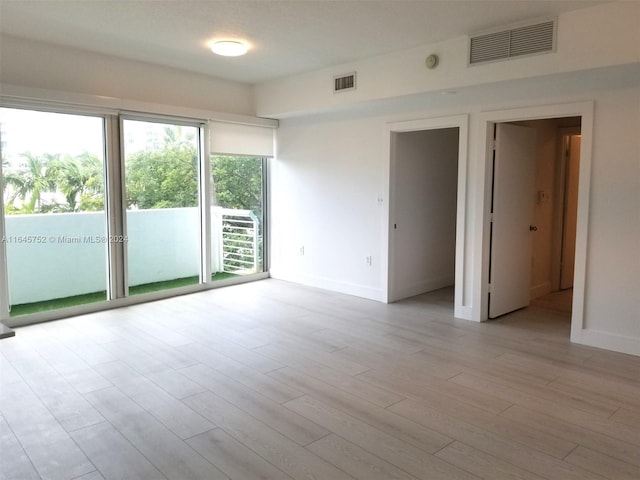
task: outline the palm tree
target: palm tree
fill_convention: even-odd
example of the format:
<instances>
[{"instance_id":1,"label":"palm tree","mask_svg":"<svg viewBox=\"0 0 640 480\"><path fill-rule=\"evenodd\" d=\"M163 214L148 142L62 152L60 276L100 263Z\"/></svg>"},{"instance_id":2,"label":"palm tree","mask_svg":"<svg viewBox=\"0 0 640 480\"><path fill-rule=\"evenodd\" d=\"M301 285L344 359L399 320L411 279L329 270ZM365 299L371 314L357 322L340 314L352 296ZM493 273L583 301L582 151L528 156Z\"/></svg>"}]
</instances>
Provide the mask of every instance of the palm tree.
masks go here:
<instances>
[{"instance_id":1,"label":"palm tree","mask_svg":"<svg viewBox=\"0 0 640 480\"><path fill-rule=\"evenodd\" d=\"M104 190L103 183L102 161L97 157L86 152L76 157L67 157L54 161L51 166L52 172L56 179L57 184L64 195L67 203L66 209L73 212L77 211L81 208L82 200L88 195L92 197L101 197Z\"/></svg>"},{"instance_id":2,"label":"palm tree","mask_svg":"<svg viewBox=\"0 0 640 480\"><path fill-rule=\"evenodd\" d=\"M176 125L178 126L166 126L164 129L164 144L165 148L191 149L194 148L194 141L195 137L193 131L185 132L182 126Z\"/></svg>"},{"instance_id":3,"label":"palm tree","mask_svg":"<svg viewBox=\"0 0 640 480\"><path fill-rule=\"evenodd\" d=\"M56 181L50 170L49 164L55 157L51 155L39 156L27 152L20 155L26 159L26 168L16 171L8 171L4 176L5 184L10 185L13 189L13 194L10 200L11 204L16 198L20 197L25 204L23 204L23 210L28 213L33 213L41 211L41 197L43 193L56 191ZM30 199L26 202L28 196Z\"/></svg>"}]
</instances>

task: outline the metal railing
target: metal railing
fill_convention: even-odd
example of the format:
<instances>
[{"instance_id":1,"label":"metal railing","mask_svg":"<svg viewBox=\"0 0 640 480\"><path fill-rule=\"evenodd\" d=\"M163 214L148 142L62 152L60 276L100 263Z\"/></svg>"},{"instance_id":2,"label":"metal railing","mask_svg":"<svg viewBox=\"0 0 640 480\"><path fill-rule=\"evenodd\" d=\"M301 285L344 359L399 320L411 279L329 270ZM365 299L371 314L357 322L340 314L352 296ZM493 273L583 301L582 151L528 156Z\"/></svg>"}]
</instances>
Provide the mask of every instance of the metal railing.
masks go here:
<instances>
[{"instance_id":1,"label":"metal railing","mask_svg":"<svg viewBox=\"0 0 640 480\"><path fill-rule=\"evenodd\" d=\"M259 219L249 210L222 209L222 248L223 260L222 267L224 272L242 274L257 273L259 264Z\"/></svg>"}]
</instances>

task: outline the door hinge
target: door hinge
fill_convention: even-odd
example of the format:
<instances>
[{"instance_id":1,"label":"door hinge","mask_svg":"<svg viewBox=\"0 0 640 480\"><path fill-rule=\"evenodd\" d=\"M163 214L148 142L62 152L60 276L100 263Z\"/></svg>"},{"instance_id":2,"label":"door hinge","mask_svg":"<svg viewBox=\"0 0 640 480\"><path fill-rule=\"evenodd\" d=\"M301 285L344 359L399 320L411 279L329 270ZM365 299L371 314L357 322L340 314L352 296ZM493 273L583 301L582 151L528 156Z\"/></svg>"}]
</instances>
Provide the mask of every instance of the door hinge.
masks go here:
<instances>
[{"instance_id":1,"label":"door hinge","mask_svg":"<svg viewBox=\"0 0 640 480\"><path fill-rule=\"evenodd\" d=\"M495 214L491 213L489 215L489 222L493 222L494 220L494 215Z\"/></svg>"},{"instance_id":2,"label":"door hinge","mask_svg":"<svg viewBox=\"0 0 640 480\"><path fill-rule=\"evenodd\" d=\"M492 293L492 285L490 282L488 285L488 293Z\"/></svg>"},{"instance_id":3,"label":"door hinge","mask_svg":"<svg viewBox=\"0 0 640 480\"><path fill-rule=\"evenodd\" d=\"M492 149L495 151L497 147L497 140L494 139L492 145Z\"/></svg>"}]
</instances>

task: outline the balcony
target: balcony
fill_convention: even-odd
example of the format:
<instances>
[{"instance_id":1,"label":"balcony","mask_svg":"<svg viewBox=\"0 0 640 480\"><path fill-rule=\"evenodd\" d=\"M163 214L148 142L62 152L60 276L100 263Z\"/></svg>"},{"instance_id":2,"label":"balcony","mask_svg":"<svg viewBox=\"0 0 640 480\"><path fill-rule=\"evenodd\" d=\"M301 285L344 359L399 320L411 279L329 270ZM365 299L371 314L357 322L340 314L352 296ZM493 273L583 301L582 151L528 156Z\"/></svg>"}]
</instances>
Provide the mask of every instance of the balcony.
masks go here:
<instances>
[{"instance_id":1,"label":"balcony","mask_svg":"<svg viewBox=\"0 0 640 480\"><path fill-rule=\"evenodd\" d=\"M5 217L10 302L11 306L71 298L87 299L96 294L98 300L104 299L107 282L107 245L105 237L105 212L78 212L47 214L9 215ZM179 282L188 279L198 282L201 262L199 209L194 207L128 211L127 228L130 235L127 240L128 280L131 289L161 282ZM245 275L262 271L260 222L251 211L211 207L211 264L212 274Z\"/></svg>"}]
</instances>

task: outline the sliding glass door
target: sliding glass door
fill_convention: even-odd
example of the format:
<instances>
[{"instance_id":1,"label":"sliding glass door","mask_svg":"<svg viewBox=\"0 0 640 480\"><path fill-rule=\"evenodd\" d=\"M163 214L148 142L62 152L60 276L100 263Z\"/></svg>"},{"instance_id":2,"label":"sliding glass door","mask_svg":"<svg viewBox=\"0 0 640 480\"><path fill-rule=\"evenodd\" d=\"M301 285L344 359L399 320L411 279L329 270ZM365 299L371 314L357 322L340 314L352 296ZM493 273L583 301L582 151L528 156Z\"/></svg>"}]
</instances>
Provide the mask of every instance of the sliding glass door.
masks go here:
<instances>
[{"instance_id":1,"label":"sliding glass door","mask_svg":"<svg viewBox=\"0 0 640 480\"><path fill-rule=\"evenodd\" d=\"M127 271L128 293L133 295L200 283L201 259L201 240L199 195L200 128L195 126L124 119L122 125L125 174L127 256Z\"/></svg>"},{"instance_id":2,"label":"sliding glass door","mask_svg":"<svg viewBox=\"0 0 640 480\"><path fill-rule=\"evenodd\" d=\"M3 191L5 231L3 241L5 245L7 261L8 295L11 316L40 312L107 299L107 238L105 204L105 159L104 118L94 116L74 115L7 108L0 108Z\"/></svg>"},{"instance_id":3,"label":"sliding glass door","mask_svg":"<svg viewBox=\"0 0 640 480\"><path fill-rule=\"evenodd\" d=\"M30 323L30 318L11 319L16 316L38 314L35 321L102 308L81 306L97 302L135 303L137 295L165 291L152 297L170 296L172 288L184 293L209 287L222 279L255 277L265 271L266 156L272 155L273 137L271 128L230 124L192 122L107 112L96 114L54 112L0 106L0 136L2 200L1 225L0 270L0 319L14 325ZM41 313L70 307L76 309L45 315Z\"/></svg>"},{"instance_id":4,"label":"sliding glass door","mask_svg":"<svg viewBox=\"0 0 640 480\"><path fill-rule=\"evenodd\" d=\"M233 277L264 272L264 184L266 158L250 156L211 155L211 269L213 281Z\"/></svg>"}]
</instances>

